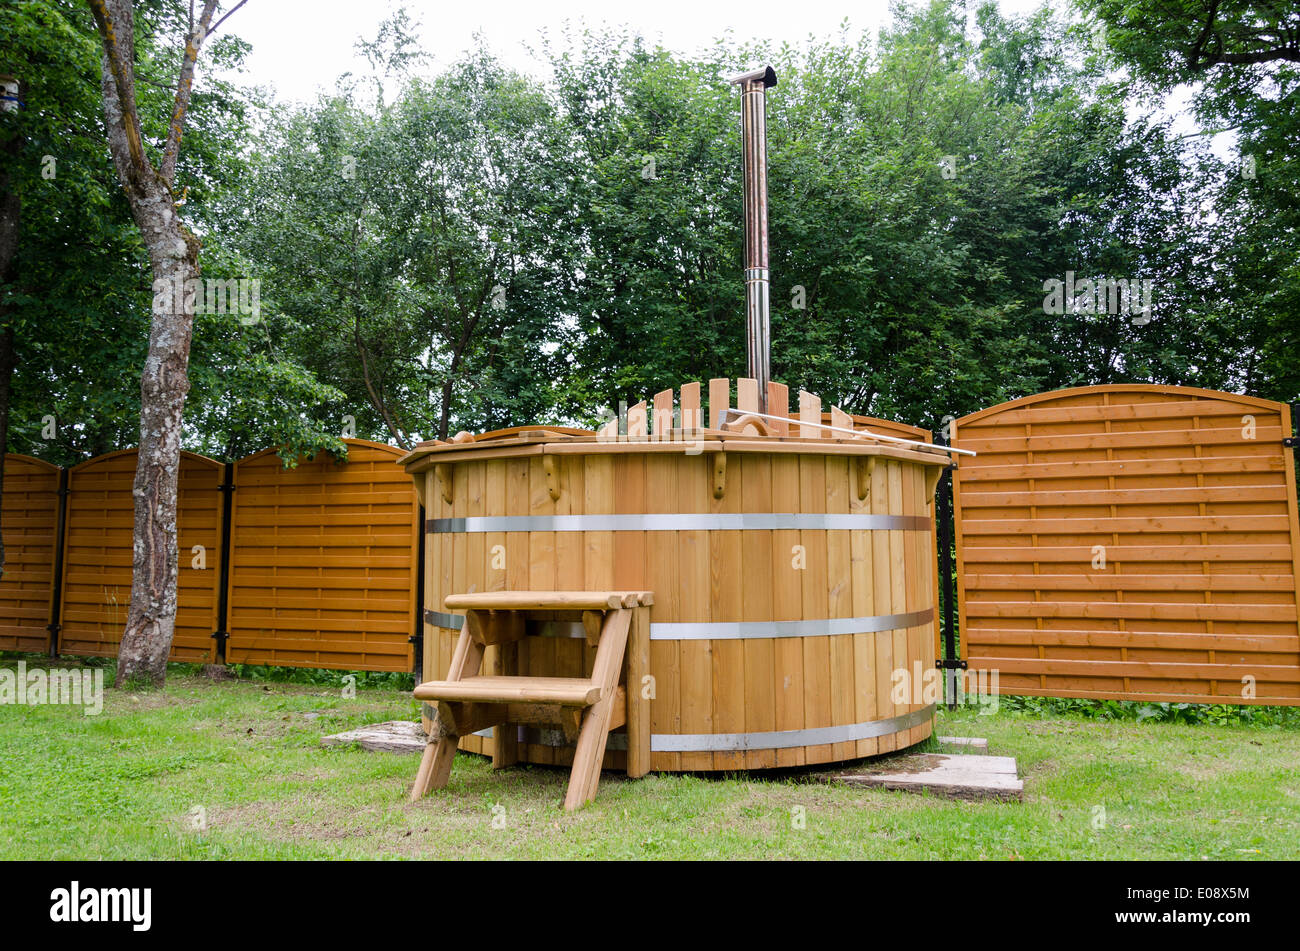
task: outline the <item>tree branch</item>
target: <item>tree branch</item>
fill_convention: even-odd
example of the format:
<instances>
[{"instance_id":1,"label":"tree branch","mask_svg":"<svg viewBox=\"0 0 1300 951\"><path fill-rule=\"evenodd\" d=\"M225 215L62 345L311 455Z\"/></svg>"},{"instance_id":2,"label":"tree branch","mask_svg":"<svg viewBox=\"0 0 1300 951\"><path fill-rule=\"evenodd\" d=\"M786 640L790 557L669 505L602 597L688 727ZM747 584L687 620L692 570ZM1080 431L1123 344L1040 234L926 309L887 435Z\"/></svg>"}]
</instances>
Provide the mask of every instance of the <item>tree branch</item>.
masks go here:
<instances>
[{"instance_id":1,"label":"tree branch","mask_svg":"<svg viewBox=\"0 0 1300 951\"><path fill-rule=\"evenodd\" d=\"M105 96L106 118L110 124L110 143L114 132L121 133L127 148L125 157L115 153L115 158L120 164L125 158L125 168L119 168L124 181L139 182L153 167L144 154L138 111L134 96L133 67L133 16L129 3L124 10L110 9L111 0L87 0L104 45L103 91Z\"/></svg>"},{"instance_id":2,"label":"tree branch","mask_svg":"<svg viewBox=\"0 0 1300 951\"><path fill-rule=\"evenodd\" d=\"M212 18L216 11L218 0L204 0L204 5L201 12L198 25L188 34L177 84L172 114L169 124L167 141L164 148L160 174L170 188L174 178L186 114L190 103L194 71L200 47L208 34Z\"/></svg>"}]
</instances>

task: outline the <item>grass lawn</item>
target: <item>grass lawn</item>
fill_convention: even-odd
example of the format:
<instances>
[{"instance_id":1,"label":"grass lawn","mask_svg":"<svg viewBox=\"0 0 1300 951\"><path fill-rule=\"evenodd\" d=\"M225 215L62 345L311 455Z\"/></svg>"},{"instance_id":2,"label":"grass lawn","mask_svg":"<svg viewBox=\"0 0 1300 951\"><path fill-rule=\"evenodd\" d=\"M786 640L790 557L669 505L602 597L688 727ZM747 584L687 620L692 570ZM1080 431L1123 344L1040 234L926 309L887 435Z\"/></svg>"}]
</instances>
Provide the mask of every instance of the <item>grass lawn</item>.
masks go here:
<instances>
[{"instance_id":1,"label":"grass lawn","mask_svg":"<svg viewBox=\"0 0 1300 951\"><path fill-rule=\"evenodd\" d=\"M339 688L173 676L163 692L106 691L103 713L92 718L69 706L0 706L0 858L55 859L505 858L864 859L1292 859L1300 857L1300 729L1098 721L1068 716L979 715L973 710L940 714L939 733L988 737L990 753L1016 756L1027 789L1024 803L973 803L818 783L826 771L720 776L652 775L634 783L606 772L597 802L573 815L559 809L568 770L527 766L493 774L485 759L458 756L449 788L411 806L405 799L418 762L414 756L320 747L320 736L377 721L417 717L416 703L395 690L363 689L345 700Z\"/></svg>"}]
</instances>

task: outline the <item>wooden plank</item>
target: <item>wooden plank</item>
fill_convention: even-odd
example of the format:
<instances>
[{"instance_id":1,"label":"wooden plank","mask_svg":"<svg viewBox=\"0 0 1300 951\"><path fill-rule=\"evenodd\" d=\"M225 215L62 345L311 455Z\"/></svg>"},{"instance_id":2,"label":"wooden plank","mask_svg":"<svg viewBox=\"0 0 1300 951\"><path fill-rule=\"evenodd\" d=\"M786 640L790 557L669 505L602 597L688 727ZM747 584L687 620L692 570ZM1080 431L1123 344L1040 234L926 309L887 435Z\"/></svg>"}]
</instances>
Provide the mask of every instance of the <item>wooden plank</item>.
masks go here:
<instances>
[{"instance_id":1,"label":"wooden plank","mask_svg":"<svg viewBox=\"0 0 1300 951\"><path fill-rule=\"evenodd\" d=\"M703 419L701 413L701 386L699 382L692 382L681 385L680 392L681 428L688 433L703 427Z\"/></svg>"},{"instance_id":2,"label":"wooden plank","mask_svg":"<svg viewBox=\"0 0 1300 951\"><path fill-rule=\"evenodd\" d=\"M738 378L737 383L737 408L745 412L760 412L759 391L757 380L750 378Z\"/></svg>"},{"instance_id":3,"label":"wooden plank","mask_svg":"<svg viewBox=\"0 0 1300 951\"><path fill-rule=\"evenodd\" d=\"M451 595L443 600L448 610L467 610L471 609L512 611L525 610L610 610L623 606L625 599L631 596L639 597L640 591L533 590L514 590L510 591L481 592Z\"/></svg>"},{"instance_id":4,"label":"wooden plank","mask_svg":"<svg viewBox=\"0 0 1300 951\"><path fill-rule=\"evenodd\" d=\"M807 728L832 726L830 692L830 638L825 636L801 637L804 683L804 721ZM828 603L827 550L827 531L800 531L800 537L807 559L807 566L801 574L802 609L804 616L813 617ZM799 456L800 476L800 512L826 511L826 470L825 457L810 455ZM834 748L829 744L805 748L805 760L808 765L829 762L834 758Z\"/></svg>"},{"instance_id":5,"label":"wooden plank","mask_svg":"<svg viewBox=\"0 0 1300 951\"><path fill-rule=\"evenodd\" d=\"M784 417L789 416L788 389L784 384L773 382L767 382L767 412L769 416ZM768 420L771 435L780 437L788 435L790 427L784 419Z\"/></svg>"},{"instance_id":6,"label":"wooden plank","mask_svg":"<svg viewBox=\"0 0 1300 951\"><path fill-rule=\"evenodd\" d=\"M646 693L650 671L650 641L649 637L650 609L646 607L634 608L628 644L626 708L626 719L628 742L626 765L628 778L637 778L649 772L651 762L651 738L650 704Z\"/></svg>"},{"instance_id":7,"label":"wooden plank","mask_svg":"<svg viewBox=\"0 0 1300 951\"><path fill-rule=\"evenodd\" d=\"M803 618L802 573L807 569L807 551L801 544L800 531L773 531L772 556L772 619L778 621L796 621ZM799 638L779 638L774 641L775 730L795 730L804 728L804 706L803 647ZM771 459L772 512L800 512L800 478L798 457L781 456ZM806 758L802 747L776 751L776 765L782 767L805 766ZM769 409L773 402L769 396Z\"/></svg>"},{"instance_id":8,"label":"wooden plank","mask_svg":"<svg viewBox=\"0 0 1300 951\"><path fill-rule=\"evenodd\" d=\"M830 691L832 724L847 725L855 722L856 693L855 689L854 634L830 636ZM826 618L853 617L850 532L829 530L826 535L827 562ZM848 513L850 509L852 466L848 459L833 456L826 459L826 479L825 511L829 513ZM834 744L833 755L838 761L856 756L856 743L851 741Z\"/></svg>"},{"instance_id":9,"label":"wooden plank","mask_svg":"<svg viewBox=\"0 0 1300 951\"><path fill-rule=\"evenodd\" d=\"M612 458L611 500L615 507L615 513L643 513L647 511L646 455L621 455ZM649 588L646 566L646 532L614 532L613 536L614 554L612 569L614 584L621 589ZM646 676L651 677L650 688L657 695L657 670L651 666L647 630L638 632L633 644L642 643L643 652L634 653L629 659L629 678L635 677L639 683ZM648 714L643 729L648 757L649 719ZM651 756L649 762L642 764L645 768L664 768ZM634 717L645 712L643 703L639 711L629 711ZM630 754L627 761L630 769L636 764Z\"/></svg>"},{"instance_id":10,"label":"wooden plank","mask_svg":"<svg viewBox=\"0 0 1300 951\"><path fill-rule=\"evenodd\" d=\"M663 441L671 439L672 431L674 427L673 414L674 393L672 389L667 389L655 394L653 398L653 433L656 440Z\"/></svg>"},{"instance_id":11,"label":"wooden plank","mask_svg":"<svg viewBox=\"0 0 1300 951\"><path fill-rule=\"evenodd\" d=\"M818 424L821 422L821 401L819 396L801 390L799 396L799 418L801 422L799 429L799 435L803 438L817 438L829 434L822 430Z\"/></svg>"},{"instance_id":12,"label":"wooden plank","mask_svg":"<svg viewBox=\"0 0 1300 951\"><path fill-rule=\"evenodd\" d=\"M717 430L721 428L723 412L730 407L730 380L726 378L714 378L709 381L709 402L710 428Z\"/></svg>"},{"instance_id":13,"label":"wooden plank","mask_svg":"<svg viewBox=\"0 0 1300 951\"><path fill-rule=\"evenodd\" d=\"M875 670L875 706L877 719L886 719L902 713L892 700L892 673L902 659L895 656L893 639L887 631L874 636ZM884 532L872 532L871 537L872 563L872 587L874 611L882 615L901 613L900 606L894 606L891 565L891 551L889 535ZM873 514L888 514L891 510L890 484L887 464L882 461L873 468L871 475L870 507ZM878 744L878 752L886 752L896 747L892 737L881 737Z\"/></svg>"},{"instance_id":14,"label":"wooden plank","mask_svg":"<svg viewBox=\"0 0 1300 951\"><path fill-rule=\"evenodd\" d=\"M682 640L679 644L681 731L692 734L713 733L712 642L705 640ZM678 621L707 623L712 620L710 554L710 531L682 531L677 533L680 588ZM705 454L681 459L677 510L684 513L706 513L712 496L710 459ZM712 770L713 754L709 752L690 752L680 754L682 770Z\"/></svg>"},{"instance_id":15,"label":"wooden plank","mask_svg":"<svg viewBox=\"0 0 1300 951\"><path fill-rule=\"evenodd\" d=\"M734 622L744 620L744 592L745 578L742 561L746 533L741 531L710 532L710 594L712 617L715 622ZM713 731L720 733L746 733L745 706L745 650L740 640L728 639L712 642L712 659ZM714 499L711 491L707 500L710 513L739 513L743 511L744 471L740 465L728 467L726 491L720 499ZM714 770L744 769L745 757L741 752L714 752Z\"/></svg>"},{"instance_id":16,"label":"wooden plank","mask_svg":"<svg viewBox=\"0 0 1300 951\"><path fill-rule=\"evenodd\" d=\"M425 701L450 701L496 703L547 703L568 706L591 706L601 698L601 686L586 678L519 676L499 676L483 675L428 682L415 686L414 698Z\"/></svg>"},{"instance_id":17,"label":"wooden plank","mask_svg":"<svg viewBox=\"0 0 1300 951\"><path fill-rule=\"evenodd\" d=\"M601 634L600 643L590 683L601 692L600 698L584 717L574 756L570 782L563 807L570 811L595 798L608 737L612 708L617 698L617 685L623 662L632 615L630 610L622 609L607 614Z\"/></svg>"},{"instance_id":18,"label":"wooden plank","mask_svg":"<svg viewBox=\"0 0 1300 951\"><path fill-rule=\"evenodd\" d=\"M656 593L656 603L655 618L676 618L681 616L681 570L677 532L647 532L645 536L646 563L645 586ZM680 679L679 646L676 642L659 640L650 643L651 665L656 687L654 700L651 704L652 734L680 733ZM664 454L645 458L646 477L646 512L670 513L679 505L680 454ZM655 755L655 769L680 770L681 753L663 753Z\"/></svg>"},{"instance_id":19,"label":"wooden plank","mask_svg":"<svg viewBox=\"0 0 1300 951\"><path fill-rule=\"evenodd\" d=\"M627 415L627 436L630 441L646 440L648 436L647 408L644 399L630 408Z\"/></svg>"},{"instance_id":20,"label":"wooden plank","mask_svg":"<svg viewBox=\"0 0 1300 951\"><path fill-rule=\"evenodd\" d=\"M743 641L745 660L745 721L748 732L770 732L776 729L775 645L772 639L749 638ZM742 553L744 588L742 596L742 619L746 621L770 621L773 616L773 564L774 532L748 529L744 534ZM747 512L773 512L772 483L773 459L756 455L740 459L743 470L741 494L743 510ZM746 768L768 768L776 765L775 750L752 750L745 753Z\"/></svg>"}]
</instances>

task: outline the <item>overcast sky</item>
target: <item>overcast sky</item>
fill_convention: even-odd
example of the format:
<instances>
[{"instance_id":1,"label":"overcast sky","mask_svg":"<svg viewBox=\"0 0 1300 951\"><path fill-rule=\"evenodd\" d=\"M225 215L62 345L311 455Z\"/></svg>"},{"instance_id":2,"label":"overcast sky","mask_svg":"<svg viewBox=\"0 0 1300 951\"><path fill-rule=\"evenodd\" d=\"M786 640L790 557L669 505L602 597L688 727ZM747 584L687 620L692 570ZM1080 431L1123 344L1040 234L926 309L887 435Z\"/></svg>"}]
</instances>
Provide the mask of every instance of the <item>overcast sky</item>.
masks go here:
<instances>
[{"instance_id":1,"label":"overcast sky","mask_svg":"<svg viewBox=\"0 0 1300 951\"><path fill-rule=\"evenodd\" d=\"M432 69L447 65L473 44L474 33L481 33L488 44L503 60L523 71L540 74L539 65L525 52L525 44L536 44L542 28L557 34L565 19L590 25L626 25L678 52L691 53L705 47L729 29L738 42L760 39L801 42L810 36L825 37L836 33L846 16L854 30L869 29L874 33L890 20L888 0L827 1L823 0L750 0L744 3L720 3L703 0L636 0L627 3L604 0L490 0L451 2L407 0L406 9L419 23L424 47L432 56ZM242 82L274 86L280 99L311 100L318 89L331 89L337 76L348 71L368 73L367 64L355 56L353 45L358 37L373 38L380 22L402 3L389 0L251 0L228 20L226 27L254 45ZM1027 13L1040 5L1040 0L998 0L1003 13Z\"/></svg>"}]
</instances>

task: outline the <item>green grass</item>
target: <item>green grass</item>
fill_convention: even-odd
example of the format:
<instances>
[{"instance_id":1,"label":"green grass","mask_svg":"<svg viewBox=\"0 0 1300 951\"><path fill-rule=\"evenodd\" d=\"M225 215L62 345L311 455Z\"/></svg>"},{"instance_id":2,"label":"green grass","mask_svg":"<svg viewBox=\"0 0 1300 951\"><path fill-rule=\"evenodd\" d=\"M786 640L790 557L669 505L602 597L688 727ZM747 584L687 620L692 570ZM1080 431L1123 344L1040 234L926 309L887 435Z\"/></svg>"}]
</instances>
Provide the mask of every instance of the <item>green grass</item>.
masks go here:
<instances>
[{"instance_id":1,"label":"green grass","mask_svg":"<svg viewBox=\"0 0 1300 951\"><path fill-rule=\"evenodd\" d=\"M84 858L526 858L845 859L1292 859L1300 856L1300 730L1292 725L1218 725L1090 718L1044 708L982 717L972 710L940 714L939 733L988 737L991 754L1016 756L1027 787L1023 803L973 803L818 783L831 769L727 776L653 775L634 782L606 772L597 802L573 815L560 810L567 770L526 766L493 774L485 759L458 756L449 788L411 806L405 798L417 766L416 757L320 747L320 736L386 719L416 719L416 703L390 686L361 688L348 700L338 685L258 681L210 682L189 668L176 668L165 690L131 693L108 689L102 715L85 717L77 707L0 706L0 858L61 859ZM1104 827L1093 828L1099 807L1105 810ZM191 827L201 808L206 828Z\"/></svg>"}]
</instances>

